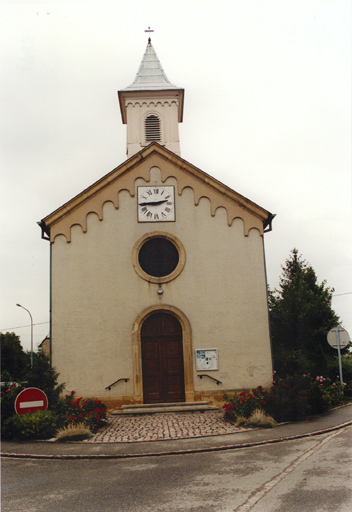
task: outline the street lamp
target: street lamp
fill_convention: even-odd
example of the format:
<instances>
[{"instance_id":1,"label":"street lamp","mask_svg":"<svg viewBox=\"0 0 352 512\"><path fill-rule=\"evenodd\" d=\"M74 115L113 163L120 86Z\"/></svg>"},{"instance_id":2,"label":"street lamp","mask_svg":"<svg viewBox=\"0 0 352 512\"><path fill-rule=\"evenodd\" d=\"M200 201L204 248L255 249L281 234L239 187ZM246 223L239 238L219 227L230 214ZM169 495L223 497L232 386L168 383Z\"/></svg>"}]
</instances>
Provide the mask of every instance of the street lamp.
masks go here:
<instances>
[{"instance_id":1,"label":"street lamp","mask_svg":"<svg viewBox=\"0 0 352 512\"><path fill-rule=\"evenodd\" d=\"M22 308L27 311L30 316L31 322L31 368L33 365L33 319L31 314L29 310L21 305L19 304L17 304L15 305L21 308Z\"/></svg>"}]
</instances>

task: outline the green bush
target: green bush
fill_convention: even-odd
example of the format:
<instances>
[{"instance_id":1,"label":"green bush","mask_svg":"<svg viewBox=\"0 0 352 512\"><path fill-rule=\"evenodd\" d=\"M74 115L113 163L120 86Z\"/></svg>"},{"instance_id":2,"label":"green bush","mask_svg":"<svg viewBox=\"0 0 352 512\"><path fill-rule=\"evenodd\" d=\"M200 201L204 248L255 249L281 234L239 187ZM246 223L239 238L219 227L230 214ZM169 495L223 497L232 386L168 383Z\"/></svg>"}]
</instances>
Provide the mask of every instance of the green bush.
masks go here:
<instances>
[{"instance_id":1,"label":"green bush","mask_svg":"<svg viewBox=\"0 0 352 512\"><path fill-rule=\"evenodd\" d=\"M2 427L2 436L6 439L27 440L48 439L54 436L58 426L58 420L56 415L49 411L38 411L32 414L14 415L5 420Z\"/></svg>"},{"instance_id":2,"label":"green bush","mask_svg":"<svg viewBox=\"0 0 352 512\"><path fill-rule=\"evenodd\" d=\"M296 379L287 377L289 378L284 379L276 378L273 383L270 389L264 392L265 411L274 418L277 422L294 421L298 421L303 419L308 415L310 410L308 398L308 391L302 387L300 382Z\"/></svg>"},{"instance_id":3,"label":"green bush","mask_svg":"<svg viewBox=\"0 0 352 512\"><path fill-rule=\"evenodd\" d=\"M292 421L300 421L311 415L321 414L329 410L331 406L343 403L344 399L343 386L338 382L331 382L331 380L321 376L313 378L308 374L290 376L285 378L280 378L274 372L273 383L270 389L263 391L261 387L259 391L263 394L264 402L264 410L273 417L277 422Z\"/></svg>"}]
</instances>

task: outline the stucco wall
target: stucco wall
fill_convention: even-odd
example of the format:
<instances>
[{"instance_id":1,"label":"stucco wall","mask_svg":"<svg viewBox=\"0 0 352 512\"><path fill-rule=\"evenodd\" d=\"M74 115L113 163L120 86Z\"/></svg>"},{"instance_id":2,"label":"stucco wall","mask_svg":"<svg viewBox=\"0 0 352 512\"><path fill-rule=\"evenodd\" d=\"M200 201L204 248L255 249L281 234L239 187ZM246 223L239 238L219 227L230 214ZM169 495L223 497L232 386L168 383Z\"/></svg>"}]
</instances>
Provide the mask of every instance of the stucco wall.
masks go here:
<instances>
[{"instance_id":1,"label":"stucco wall","mask_svg":"<svg viewBox=\"0 0 352 512\"><path fill-rule=\"evenodd\" d=\"M73 389L81 396L126 397L126 401L133 400L135 384L132 351L132 327L137 317L148 308L166 303L183 312L191 326L192 356L196 348L218 348L219 371L206 372L223 382L219 387L209 379L199 379L192 361L194 392L204 392L248 388L268 384L272 370L271 362L262 238L257 229L250 229L248 236L244 236L243 220L235 219L229 228L225 209L219 208L213 218L210 213L210 201L203 197L195 207L193 189L184 189L181 196L176 195L176 222L155 223L137 223L136 196L132 198L127 190L119 192L119 209L110 202L104 204L102 222L95 213L88 214L86 234L79 225L71 228L71 243L67 243L65 236L58 235L52 245L52 348L53 364L60 373L60 380L65 382L67 389ZM158 285L145 281L135 271L132 264L132 252L135 244L144 234L162 230L177 237L185 247L186 261L183 271L176 279L162 285L163 295L157 293ZM130 378L127 383L120 383L109 392L104 388L119 378ZM151 183L160 185L160 173L154 168L151 173ZM170 178L163 184L177 186L176 178ZM134 185L146 185L145 181L139 178Z\"/></svg>"}]
</instances>

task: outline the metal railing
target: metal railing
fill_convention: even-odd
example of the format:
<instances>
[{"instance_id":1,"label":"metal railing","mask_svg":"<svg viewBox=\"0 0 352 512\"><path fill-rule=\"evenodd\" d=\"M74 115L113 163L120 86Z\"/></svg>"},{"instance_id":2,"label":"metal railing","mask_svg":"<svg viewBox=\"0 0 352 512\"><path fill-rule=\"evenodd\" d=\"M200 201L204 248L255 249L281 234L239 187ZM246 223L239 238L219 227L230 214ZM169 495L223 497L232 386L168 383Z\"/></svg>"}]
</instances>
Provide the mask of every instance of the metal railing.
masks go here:
<instances>
[{"instance_id":1,"label":"metal railing","mask_svg":"<svg viewBox=\"0 0 352 512\"><path fill-rule=\"evenodd\" d=\"M118 383L118 382L123 381L127 382L130 379L128 378L121 378L111 384L104 389L111 391L111 387L112 387Z\"/></svg>"},{"instance_id":2,"label":"metal railing","mask_svg":"<svg viewBox=\"0 0 352 512\"><path fill-rule=\"evenodd\" d=\"M203 375L197 375L201 380L203 377L207 377L215 381L216 381L217 385L222 384L222 382L215 378L211 376L206 374L201 374Z\"/></svg>"}]
</instances>

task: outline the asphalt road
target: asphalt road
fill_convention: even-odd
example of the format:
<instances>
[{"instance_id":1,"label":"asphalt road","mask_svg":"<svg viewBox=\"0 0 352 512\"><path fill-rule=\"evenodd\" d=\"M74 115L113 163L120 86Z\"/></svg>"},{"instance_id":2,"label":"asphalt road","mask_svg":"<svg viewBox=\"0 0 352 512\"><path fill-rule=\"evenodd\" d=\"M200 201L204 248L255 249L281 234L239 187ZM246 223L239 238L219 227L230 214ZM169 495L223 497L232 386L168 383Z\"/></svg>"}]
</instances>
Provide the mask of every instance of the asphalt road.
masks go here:
<instances>
[{"instance_id":1,"label":"asphalt road","mask_svg":"<svg viewBox=\"0 0 352 512\"><path fill-rule=\"evenodd\" d=\"M148 511L159 512L284 512L350 512L352 508L352 445L351 440L352 426L343 429L308 438L228 451L112 460L48 460L2 459L2 512L144 512Z\"/></svg>"}]
</instances>

